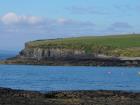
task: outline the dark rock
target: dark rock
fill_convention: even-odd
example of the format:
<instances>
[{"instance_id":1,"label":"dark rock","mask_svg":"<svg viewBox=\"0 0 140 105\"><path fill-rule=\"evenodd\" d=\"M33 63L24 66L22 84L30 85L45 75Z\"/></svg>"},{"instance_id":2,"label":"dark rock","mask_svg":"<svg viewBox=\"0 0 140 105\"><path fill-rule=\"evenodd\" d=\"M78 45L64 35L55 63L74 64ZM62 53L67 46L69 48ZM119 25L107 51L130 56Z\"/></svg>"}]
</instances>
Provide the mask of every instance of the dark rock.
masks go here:
<instances>
[{"instance_id":1,"label":"dark rock","mask_svg":"<svg viewBox=\"0 0 140 105\"><path fill-rule=\"evenodd\" d=\"M43 93L27 91L18 90L14 90L10 89L0 88L0 105L140 105L140 93L127 92L117 91L69 91L55 92Z\"/></svg>"}]
</instances>

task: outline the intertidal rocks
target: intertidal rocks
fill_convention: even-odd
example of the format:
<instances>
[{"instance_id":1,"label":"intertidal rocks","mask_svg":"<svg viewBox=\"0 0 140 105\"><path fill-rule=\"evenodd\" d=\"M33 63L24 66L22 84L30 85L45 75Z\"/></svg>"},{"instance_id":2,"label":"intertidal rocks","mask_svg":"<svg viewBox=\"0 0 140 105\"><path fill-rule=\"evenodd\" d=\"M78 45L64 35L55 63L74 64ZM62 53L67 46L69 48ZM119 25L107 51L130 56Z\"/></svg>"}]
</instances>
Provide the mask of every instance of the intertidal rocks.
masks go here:
<instances>
[{"instance_id":1,"label":"intertidal rocks","mask_svg":"<svg viewBox=\"0 0 140 105\"><path fill-rule=\"evenodd\" d=\"M0 105L140 105L140 93L127 92L115 91L71 91L55 92L43 93L27 91L17 90L8 89L4 88L0 88Z\"/></svg>"}]
</instances>

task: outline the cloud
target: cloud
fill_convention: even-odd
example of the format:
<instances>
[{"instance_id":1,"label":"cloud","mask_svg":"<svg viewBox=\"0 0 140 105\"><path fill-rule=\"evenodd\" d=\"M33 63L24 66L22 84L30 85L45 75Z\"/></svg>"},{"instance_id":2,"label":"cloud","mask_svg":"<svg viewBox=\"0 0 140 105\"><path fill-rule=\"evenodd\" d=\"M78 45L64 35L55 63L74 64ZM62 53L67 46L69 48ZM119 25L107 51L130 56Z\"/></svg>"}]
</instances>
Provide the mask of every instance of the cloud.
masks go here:
<instances>
[{"instance_id":1,"label":"cloud","mask_svg":"<svg viewBox=\"0 0 140 105\"><path fill-rule=\"evenodd\" d=\"M133 26L126 22L117 22L113 23L108 27L106 26L100 27L94 23L89 21L77 21L72 19L62 18L54 19L44 18L36 16L18 15L15 13L11 12L1 16L0 21L0 33L4 35L6 34L8 37L8 35L12 35L14 36L15 34L21 36L23 35L24 36L26 40L30 38L32 41L32 38L36 38L34 39L41 38L47 38L66 37L70 37L75 35L79 36L83 35L102 34L103 34L106 32L110 33L123 32L128 32L128 30L133 30Z\"/></svg>"},{"instance_id":2,"label":"cloud","mask_svg":"<svg viewBox=\"0 0 140 105\"><path fill-rule=\"evenodd\" d=\"M110 23L109 27L108 27L101 31L106 34L110 33L109 34L111 33L112 34L122 34L123 33L124 34L133 33L133 30L135 33L134 28L134 27L128 23L126 22L115 22L111 24Z\"/></svg>"},{"instance_id":3,"label":"cloud","mask_svg":"<svg viewBox=\"0 0 140 105\"><path fill-rule=\"evenodd\" d=\"M42 22L44 20L40 17L32 16L25 16L21 18L31 24L37 24Z\"/></svg>"},{"instance_id":4,"label":"cloud","mask_svg":"<svg viewBox=\"0 0 140 105\"><path fill-rule=\"evenodd\" d=\"M104 15L109 14L103 10L100 10L92 6L93 7L86 7L78 6L80 7L74 6L67 8L71 13L78 14L93 14L100 15ZM101 9L101 8L100 7L100 9Z\"/></svg>"},{"instance_id":5,"label":"cloud","mask_svg":"<svg viewBox=\"0 0 140 105\"><path fill-rule=\"evenodd\" d=\"M60 24L65 24L69 23L69 20L68 20L64 18L60 18L56 20L58 21L57 22Z\"/></svg>"},{"instance_id":6,"label":"cloud","mask_svg":"<svg viewBox=\"0 0 140 105\"><path fill-rule=\"evenodd\" d=\"M79 27L92 27L97 26L93 23L88 21L77 21L70 19L60 18L56 20L56 24L59 25L71 26L76 27L76 26Z\"/></svg>"},{"instance_id":7,"label":"cloud","mask_svg":"<svg viewBox=\"0 0 140 105\"><path fill-rule=\"evenodd\" d=\"M87 21L78 21L70 19L62 18L54 19L44 18L36 16L18 15L15 13L11 12L1 16L0 17L0 44L1 42L0 47L1 48L5 47L3 48L15 49L19 48L20 49L22 48L25 42L33 40L42 39L55 38L70 37L74 37L75 35L79 36L83 35L92 34L95 32L95 24L91 22Z\"/></svg>"},{"instance_id":8,"label":"cloud","mask_svg":"<svg viewBox=\"0 0 140 105\"><path fill-rule=\"evenodd\" d=\"M139 3L134 3L128 4L124 3L126 4L116 4L113 6L116 11L121 15L118 16L126 16L129 17L127 16L132 16L136 14L138 14L140 9L138 8L140 7Z\"/></svg>"},{"instance_id":9,"label":"cloud","mask_svg":"<svg viewBox=\"0 0 140 105\"><path fill-rule=\"evenodd\" d=\"M27 40L31 40L41 38L48 38L65 37L70 37L74 35L83 35L88 33L89 31L89 29L92 33L95 28L95 24L89 21L78 21L70 19L62 18L54 19L44 18L36 16L18 15L16 13L10 12L0 17L0 33L4 35L9 36L17 37L17 35L22 36L20 37L24 36L23 40L24 39Z\"/></svg>"},{"instance_id":10,"label":"cloud","mask_svg":"<svg viewBox=\"0 0 140 105\"><path fill-rule=\"evenodd\" d=\"M1 19L1 21L5 24L11 24L19 22L19 17L14 13L8 13L4 15Z\"/></svg>"},{"instance_id":11,"label":"cloud","mask_svg":"<svg viewBox=\"0 0 140 105\"><path fill-rule=\"evenodd\" d=\"M129 29L133 28L129 23L125 22L116 22L112 24L111 23L110 29L115 29L113 30L122 29Z\"/></svg>"},{"instance_id":12,"label":"cloud","mask_svg":"<svg viewBox=\"0 0 140 105\"><path fill-rule=\"evenodd\" d=\"M8 25L9 24L14 24L25 23L32 24L36 24L42 21L42 18L41 17L31 16L24 16L26 15L20 16L12 12L10 12L1 17L1 20L3 23Z\"/></svg>"}]
</instances>

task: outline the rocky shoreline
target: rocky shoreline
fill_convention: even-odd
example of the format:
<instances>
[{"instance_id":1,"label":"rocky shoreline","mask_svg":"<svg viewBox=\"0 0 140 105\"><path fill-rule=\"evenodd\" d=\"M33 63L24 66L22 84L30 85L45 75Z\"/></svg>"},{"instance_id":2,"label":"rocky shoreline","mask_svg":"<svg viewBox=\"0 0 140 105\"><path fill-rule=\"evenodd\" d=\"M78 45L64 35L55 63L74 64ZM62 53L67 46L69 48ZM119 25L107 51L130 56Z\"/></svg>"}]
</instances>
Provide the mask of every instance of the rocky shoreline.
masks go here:
<instances>
[{"instance_id":1,"label":"rocky shoreline","mask_svg":"<svg viewBox=\"0 0 140 105\"><path fill-rule=\"evenodd\" d=\"M6 60L0 61L0 64L17 64L32 65L41 65L56 66L128 66L132 67L130 66L140 67L140 60L138 59L126 59L110 58L98 58L96 57L88 59L90 58L59 58L55 59L53 58L43 59L37 60L39 59L31 58L15 57L16 58L11 58Z\"/></svg>"},{"instance_id":2,"label":"rocky shoreline","mask_svg":"<svg viewBox=\"0 0 140 105\"><path fill-rule=\"evenodd\" d=\"M7 88L0 88L0 105L140 105L140 93L127 92L119 91L70 91L54 92L44 93L28 91L18 90L14 90Z\"/></svg>"}]
</instances>

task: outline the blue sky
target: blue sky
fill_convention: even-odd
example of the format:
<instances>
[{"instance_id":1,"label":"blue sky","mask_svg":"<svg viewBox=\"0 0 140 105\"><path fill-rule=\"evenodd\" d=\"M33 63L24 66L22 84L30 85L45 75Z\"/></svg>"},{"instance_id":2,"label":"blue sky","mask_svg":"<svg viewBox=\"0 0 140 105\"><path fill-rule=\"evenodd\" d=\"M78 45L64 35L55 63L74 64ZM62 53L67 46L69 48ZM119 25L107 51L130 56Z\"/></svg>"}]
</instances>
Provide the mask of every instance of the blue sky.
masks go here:
<instances>
[{"instance_id":1,"label":"blue sky","mask_svg":"<svg viewBox=\"0 0 140 105\"><path fill-rule=\"evenodd\" d=\"M0 49L2 49L7 50L5 49L14 50L19 50L23 48L25 42L32 40L41 39L55 38L62 37L69 37L91 35L99 35L116 34L131 33L135 32L136 33L140 33L139 29L140 25L139 21L140 17L139 10L140 12L140 1L138 0L102 0L4 0L0 2Z\"/></svg>"}]
</instances>

